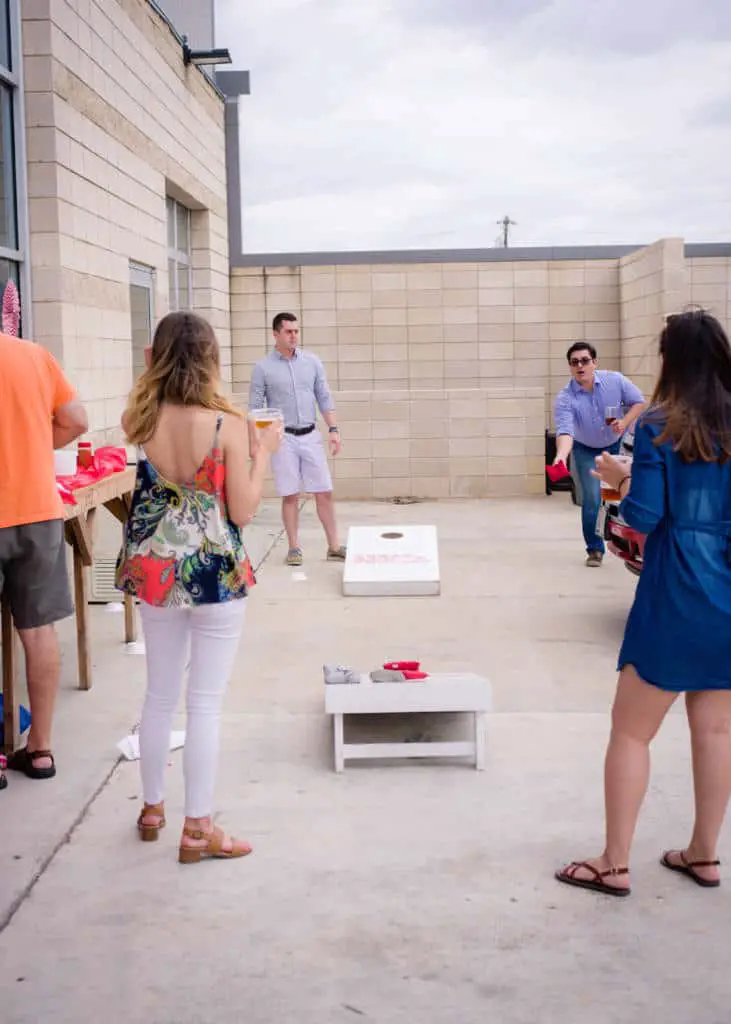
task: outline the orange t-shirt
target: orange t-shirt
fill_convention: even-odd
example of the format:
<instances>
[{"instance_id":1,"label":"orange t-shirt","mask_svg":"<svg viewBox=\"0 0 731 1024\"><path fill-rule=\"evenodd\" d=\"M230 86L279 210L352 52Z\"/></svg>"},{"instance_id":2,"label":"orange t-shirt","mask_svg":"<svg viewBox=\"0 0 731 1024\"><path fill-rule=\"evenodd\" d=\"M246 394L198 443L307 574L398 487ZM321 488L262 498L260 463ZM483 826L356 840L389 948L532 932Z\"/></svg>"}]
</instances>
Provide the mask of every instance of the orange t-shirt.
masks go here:
<instances>
[{"instance_id":1,"label":"orange t-shirt","mask_svg":"<svg viewBox=\"0 0 731 1024\"><path fill-rule=\"evenodd\" d=\"M0 334L0 528L63 518L63 506L56 487L53 436L53 416L57 409L75 398L75 393L52 354L41 346L31 342Z\"/></svg>"}]
</instances>

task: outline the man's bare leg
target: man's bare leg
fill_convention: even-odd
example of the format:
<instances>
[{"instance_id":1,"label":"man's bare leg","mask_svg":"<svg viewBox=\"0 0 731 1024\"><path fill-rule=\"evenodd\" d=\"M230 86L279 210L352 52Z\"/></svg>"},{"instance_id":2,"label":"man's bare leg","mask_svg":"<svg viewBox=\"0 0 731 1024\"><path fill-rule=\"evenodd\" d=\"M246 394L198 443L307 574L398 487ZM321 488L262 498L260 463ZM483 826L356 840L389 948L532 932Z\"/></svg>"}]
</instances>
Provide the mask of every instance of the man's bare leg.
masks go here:
<instances>
[{"instance_id":1,"label":"man's bare leg","mask_svg":"<svg viewBox=\"0 0 731 1024\"><path fill-rule=\"evenodd\" d=\"M55 625L46 625L34 629L18 630L25 654L27 684L31 716L31 724L28 737L27 748L29 752L52 749L52 730L54 707L59 686L61 658ZM41 758L34 761L34 766L39 769L52 767L50 758Z\"/></svg>"},{"instance_id":2,"label":"man's bare leg","mask_svg":"<svg viewBox=\"0 0 731 1024\"><path fill-rule=\"evenodd\" d=\"M282 500L282 518L284 527L287 535L288 547L290 551L299 547L298 534L299 510L299 494L286 495Z\"/></svg>"},{"instance_id":3,"label":"man's bare leg","mask_svg":"<svg viewBox=\"0 0 731 1024\"><path fill-rule=\"evenodd\" d=\"M337 551L340 547L335 514L335 505L332 491L316 493L315 495L316 507L317 513L327 538L328 546L330 551Z\"/></svg>"}]
</instances>

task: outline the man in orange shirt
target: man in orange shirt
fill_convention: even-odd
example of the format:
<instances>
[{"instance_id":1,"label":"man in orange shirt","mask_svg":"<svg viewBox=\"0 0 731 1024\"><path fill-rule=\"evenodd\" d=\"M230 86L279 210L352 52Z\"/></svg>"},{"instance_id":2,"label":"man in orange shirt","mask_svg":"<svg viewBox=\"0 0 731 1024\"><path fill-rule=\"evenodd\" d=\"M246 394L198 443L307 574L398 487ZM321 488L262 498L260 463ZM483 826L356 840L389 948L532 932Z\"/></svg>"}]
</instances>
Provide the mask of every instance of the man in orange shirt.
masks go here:
<instances>
[{"instance_id":1,"label":"man in orange shirt","mask_svg":"<svg viewBox=\"0 0 731 1024\"><path fill-rule=\"evenodd\" d=\"M47 350L31 342L0 334L0 592L7 598L25 653L28 693L32 720L26 747L12 754L8 766L38 780L55 776L55 765L51 749L52 717L60 676L60 653L54 623L74 613L65 562L63 507L55 482L54 450L69 444L89 428L86 412L53 356Z\"/></svg>"}]
</instances>

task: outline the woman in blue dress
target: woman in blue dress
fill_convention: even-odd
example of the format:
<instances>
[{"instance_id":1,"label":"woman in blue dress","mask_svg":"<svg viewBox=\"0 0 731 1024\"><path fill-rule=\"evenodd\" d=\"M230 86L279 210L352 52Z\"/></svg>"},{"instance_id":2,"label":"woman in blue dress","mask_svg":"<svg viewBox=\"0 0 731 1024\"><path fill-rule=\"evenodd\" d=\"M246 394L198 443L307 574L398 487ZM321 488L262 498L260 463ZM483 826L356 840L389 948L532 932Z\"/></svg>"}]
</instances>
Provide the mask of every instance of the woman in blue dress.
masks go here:
<instances>
[{"instance_id":1,"label":"woman in blue dress","mask_svg":"<svg viewBox=\"0 0 731 1024\"><path fill-rule=\"evenodd\" d=\"M664 852L661 864L706 888L720 885L717 842L731 793L731 348L725 331L714 317L702 310L668 316L660 341L661 370L652 403L637 427L631 476L617 458L604 454L597 459L597 476L624 496L619 513L632 528L647 536L642 571L619 656L619 680L612 713L612 729L605 762L606 846L600 857L574 862L555 874L559 882L621 897L630 894L629 856L636 823L649 781L650 761L649 746L675 699L684 692L691 741L696 820L687 848Z\"/></svg>"}]
</instances>

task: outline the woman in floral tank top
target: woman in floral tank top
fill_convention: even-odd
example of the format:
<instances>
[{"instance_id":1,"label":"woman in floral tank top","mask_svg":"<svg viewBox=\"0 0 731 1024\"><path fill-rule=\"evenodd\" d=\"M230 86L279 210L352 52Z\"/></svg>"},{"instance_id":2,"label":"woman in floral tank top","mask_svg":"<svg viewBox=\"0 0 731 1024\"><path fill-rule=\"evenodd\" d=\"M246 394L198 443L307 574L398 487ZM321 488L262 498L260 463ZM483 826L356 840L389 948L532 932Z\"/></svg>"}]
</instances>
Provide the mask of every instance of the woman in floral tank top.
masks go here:
<instances>
[{"instance_id":1,"label":"woman in floral tank top","mask_svg":"<svg viewBox=\"0 0 731 1024\"><path fill-rule=\"evenodd\" d=\"M213 792L218 756L221 704L237 651L248 590L255 582L240 530L250 521L259 503L270 456L281 444L281 425L256 432L250 463L250 440L247 423L221 393L218 344L209 323L191 313L173 313L159 322L144 372L132 392L122 423L129 441L139 447L135 489L117 569L117 587L140 598L147 659L147 690L140 723L140 758L144 804L137 823L142 840L156 840L165 823L163 788L172 722L187 667L188 671L186 740L184 749L185 819L178 857L182 863L196 863L204 857L240 857L252 852L248 843L230 837L212 824Z\"/></svg>"}]
</instances>

